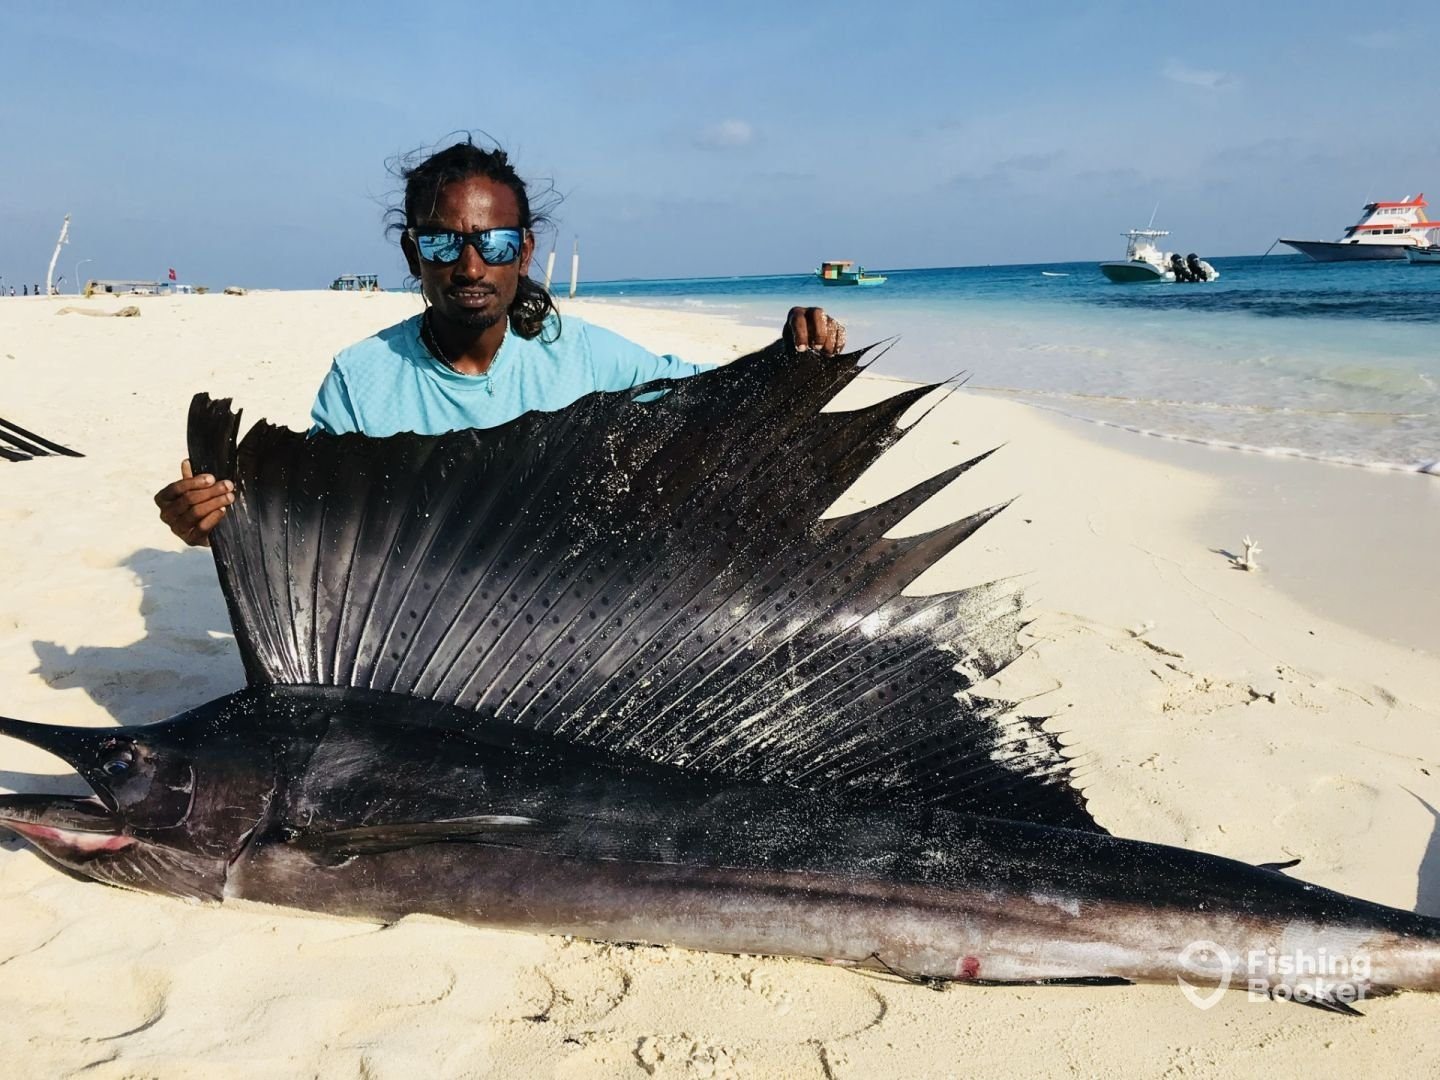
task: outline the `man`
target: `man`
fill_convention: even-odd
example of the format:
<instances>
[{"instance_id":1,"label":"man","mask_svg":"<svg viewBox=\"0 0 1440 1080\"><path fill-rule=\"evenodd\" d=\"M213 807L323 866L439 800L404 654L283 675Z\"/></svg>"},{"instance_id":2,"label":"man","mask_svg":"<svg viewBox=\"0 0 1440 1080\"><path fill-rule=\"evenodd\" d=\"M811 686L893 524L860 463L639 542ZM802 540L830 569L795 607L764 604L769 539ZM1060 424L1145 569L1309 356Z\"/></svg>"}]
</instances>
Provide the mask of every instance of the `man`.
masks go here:
<instances>
[{"instance_id":1,"label":"man","mask_svg":"<svg viewBox=\"0 0 1440 1080\"><path fill-rule=\"evenodd\" d=\"M444 149L404 173L405 197L398 214L401 246L412 275L419 280L427 310L340 352L321 386L311 413L316 430L385 436L405 430L431 435L461 428L498 426L532 410L556 411L593 391L626 389L655 379L686 377L702 369L673 356L656 356L615 333L571 317L561 320L547 291L529 277L535 226L544 220L532 212L526 187L502 150L485 151L468 142ZM154 496L163 521L188 544L204 545L234 499L233 482L207 475L193 476L188 460L181 465L182 477ZM791 308L783 333L794 348L832 355L844 347L844 329L819 308Z\"/></svg>"}]
</instances>

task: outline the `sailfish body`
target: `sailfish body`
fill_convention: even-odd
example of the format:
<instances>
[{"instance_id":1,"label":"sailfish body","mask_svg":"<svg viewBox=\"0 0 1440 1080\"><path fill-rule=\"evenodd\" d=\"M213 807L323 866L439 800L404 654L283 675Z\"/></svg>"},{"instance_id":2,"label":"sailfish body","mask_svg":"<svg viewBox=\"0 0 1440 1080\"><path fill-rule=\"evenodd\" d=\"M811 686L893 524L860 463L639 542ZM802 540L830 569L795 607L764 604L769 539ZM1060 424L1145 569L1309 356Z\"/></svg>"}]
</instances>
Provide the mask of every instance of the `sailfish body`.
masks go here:
<instances>
[{"instance_id":1,"label":"sailfish body","mask_svg":"<svg viewBox=\"0 0 1440 1080\"><path fill-rule=\"evenodd\" d=\"M965 463L862 513L822 520L818 515L898 437L897 420L929 387L853 413L818 411L859 369L859 359L789 354L779 345L712 373L634 394L596 394L557 414L531 414L501 428L432 437L303 436L261 423L237 444L238 414L201 396L191 408L190 451L197 468L236 480L237 503L214 537L215 557L251 686L160 724L93 731L0 720L0 730L66 758L95 790L93 797L0 796L0 820L68 867L112 884L210 900L236 897L384 921L423 912L490 926L719 951L810 956L922 978L979 982L1171 981L1202 987L1252 985L1255 958L1300 957L1298 969L1264 969L1265 990L1346 1012L1357 997L1440 984L1440 921L1361 901L1235 861L1110 836L1091 819L1060 744L1037 721L972 689L1015 657L1020 598L1004 584L920 599L902 587L989 519L986 511L917 538L886 539L886 531L975 462Z\"/></svg>"}]
</instances>

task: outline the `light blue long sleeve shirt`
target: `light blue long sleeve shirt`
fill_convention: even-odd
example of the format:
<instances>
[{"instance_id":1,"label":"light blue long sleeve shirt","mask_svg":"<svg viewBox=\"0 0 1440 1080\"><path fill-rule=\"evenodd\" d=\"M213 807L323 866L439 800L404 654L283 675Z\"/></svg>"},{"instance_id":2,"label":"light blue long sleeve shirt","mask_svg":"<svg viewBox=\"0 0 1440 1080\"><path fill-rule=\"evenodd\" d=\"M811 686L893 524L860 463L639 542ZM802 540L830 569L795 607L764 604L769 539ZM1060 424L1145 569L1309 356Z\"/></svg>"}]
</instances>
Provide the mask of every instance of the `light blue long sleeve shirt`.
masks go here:
<instances>
[{"instance_id":1,"label":"light blue long sleeve shirt","mask_svg":"<svg viewBox=\"0 0 1440 1080\"><path fill-rule=\"evenodd\" d=\"M685 378L704 369L669 355L656 355L613 332L570 316L563 318L561 335L553 341L553 321L537 339L520 338L507 326L505 338L487 374L475 376L457 373L435 359L420 340L420 314L340 351L321 386L311 413L316 429L334 433L359 432L378 437L404 431L428 434L501 425L529 411L557 411L590 392L626 389L659 378Z\"/></svg>"}]
</instances>

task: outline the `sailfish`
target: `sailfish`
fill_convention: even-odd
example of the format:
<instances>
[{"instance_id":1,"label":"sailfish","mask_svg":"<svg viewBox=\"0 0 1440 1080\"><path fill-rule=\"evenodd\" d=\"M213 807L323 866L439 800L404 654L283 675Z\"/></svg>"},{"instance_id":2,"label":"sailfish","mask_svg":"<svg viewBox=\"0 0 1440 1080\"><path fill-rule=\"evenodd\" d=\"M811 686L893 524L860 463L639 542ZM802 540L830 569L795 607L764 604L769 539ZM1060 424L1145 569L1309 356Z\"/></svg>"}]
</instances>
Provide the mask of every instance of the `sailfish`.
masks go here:
<instances>
[{"instance_id":1,"label":"sailfish","mask_svg":"<svg viewBox=\"0 0 1440 1080\"><path fill-rule=\"evenodd\" d=\"M1195 994L1255 986L1254 958L1299 957L1300 963L1265 973L1265 992L1346 1013L1363 997L1440 985L1440 921L1348 897L1264 867L1112 835L1091 816L1069 751L1043 719L982 691L1017 656L1024 597L1008 581L915 597L905 587L994 516L990 508L915 537L888 537L901 520L985 459L962 462L858 513L821 515L901 434L900 419L935 387L919 386L861 410L821 410L865 366L865 352L831 358L777 344L707 374L586 397L560 412L528 414L495 429L384 437L296 433L261 421L243 437L231 402L195 397L187 437L195 469L235 480L236 503L213 535L213 555L247 677L246 688L157 724L93 730L0 719L0 730L69 761L93 790L88 796L0 795L0 821L64 867L107 884L214 902L233 897L381 921L421 912L485 926L732 953L799 955L929 982L980 984L1178 982Z\"/></svg>"}]
</instances>

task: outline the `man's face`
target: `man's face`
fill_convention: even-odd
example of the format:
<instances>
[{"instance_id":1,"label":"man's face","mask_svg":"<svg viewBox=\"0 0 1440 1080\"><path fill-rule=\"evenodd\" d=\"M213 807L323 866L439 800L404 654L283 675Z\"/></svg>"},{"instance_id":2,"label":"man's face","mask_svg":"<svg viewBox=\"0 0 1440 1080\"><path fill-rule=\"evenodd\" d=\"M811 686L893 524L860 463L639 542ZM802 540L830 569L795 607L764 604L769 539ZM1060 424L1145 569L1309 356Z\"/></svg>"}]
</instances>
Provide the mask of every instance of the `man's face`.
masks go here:
<instances>
[{"instance_id":1,"label":"man's face","mask_svg":"<svg viewBox=\"0 0 1440 1080\"><path fill-rule=\"evenodd\" d=\"M422 260L408 235L402 245L412 274L420 280L423 293L437 315L450 324L480 332L505 319L514 300L521 276L528 274L534 239L527 231L523 240L520 257L511 265L491 266L484 262L472 244L465 245L458 261L447 266ZM518 228L521 224L518 202L509 187L485 177L476 176L442 186L432 211L414 222L415 229L446 229L467 234L492 228Z\"/></svg>"}]
</instances>

